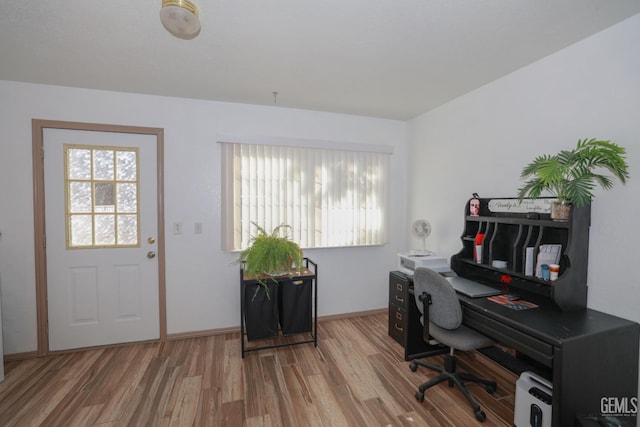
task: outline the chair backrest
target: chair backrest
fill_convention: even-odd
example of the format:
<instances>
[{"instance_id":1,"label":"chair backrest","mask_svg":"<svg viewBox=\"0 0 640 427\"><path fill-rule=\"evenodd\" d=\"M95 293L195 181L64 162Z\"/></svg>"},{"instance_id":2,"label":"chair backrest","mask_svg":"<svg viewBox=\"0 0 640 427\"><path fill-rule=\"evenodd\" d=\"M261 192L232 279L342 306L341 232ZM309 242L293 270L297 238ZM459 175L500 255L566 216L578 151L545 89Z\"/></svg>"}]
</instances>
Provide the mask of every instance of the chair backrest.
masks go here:
<instances>
[{"instance_id":1,"label":"chair backrest","mask_svg":"<svg viewBox=\"0 0 640 427\"><path fill-rule=\"evenodd\" d=\"M432 303L429 307L429 321L442 328L450 330L458 328L462 322L462 310L455 290L451 284L442 276L438 273L430 269L424 268L417 268L414 273L414 289L416 304L421 313L424 313L423 303L419 298L423 292L430 294Z\"/></svg>"}]
</instances>

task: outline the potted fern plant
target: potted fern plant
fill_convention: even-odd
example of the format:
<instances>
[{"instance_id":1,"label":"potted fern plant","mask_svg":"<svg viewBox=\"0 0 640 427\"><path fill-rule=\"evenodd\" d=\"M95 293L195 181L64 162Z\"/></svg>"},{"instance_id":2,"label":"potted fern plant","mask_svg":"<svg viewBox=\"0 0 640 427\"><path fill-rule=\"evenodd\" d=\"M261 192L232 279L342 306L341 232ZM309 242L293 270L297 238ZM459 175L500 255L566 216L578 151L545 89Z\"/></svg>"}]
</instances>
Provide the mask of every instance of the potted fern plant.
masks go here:
<instances>
[{"instance_id":1,"label":"potted fern plant","mask_svg":"<svg viewBox=\"0 0 640 427\"><path fill-rule=\"evenodd\" d=\"M287 231L292 228L288 225L282 224L276 227L269 233L264 228L252 222L257 229L257 233L252 236L249 247L240 252L238 262L243 263L244 277L253 279L246 282L245 287L244 301L247 336L249 340L273 337L278 335L279 316L278 279L292 274L292 266L297 270L302 269L303 256L299 245L290 239Z\"/></svg>"},{"instance_id":2,"label":"potted fern plant","mask_svg":"<svg viewBox=\"0 0 640 427\"><path fill-rule=\"evenodd\" d=\"M521 179L528 179L518 191L520 202L525 198L537 198L545 191L557 199L552 205L551 218L555 220L565 221L569 218L571 206L581 207L590 204L594 196L594 190L598 185L606 190L611 189L614 183L614 178L618 179L624 184L629 177L626 150L622 147L607 140L585 139L579 141L574 149L561 151L554 155L542 155L535 158L532 162L525 166L521 174ZM609 170L613 177L601 173Z\"/></svg>"},{"instance_id":3,"label":"potted fern plant","mask_svg":"<svg viewBox=\"0 0 640 427\"><path fill-rule=\"evenodd\" d=\"M276 227L269 233L263 228L252 222L258 232L252 236L249 247L240 252L239 261L245 263L245 274L258 277L261 281L266 277L278 276L290 274L293 264L297 270L302 267L302 252L298 244L290 239L287 230L291 230L291 226L283 224Z\"/></svg>"}]
</instances>

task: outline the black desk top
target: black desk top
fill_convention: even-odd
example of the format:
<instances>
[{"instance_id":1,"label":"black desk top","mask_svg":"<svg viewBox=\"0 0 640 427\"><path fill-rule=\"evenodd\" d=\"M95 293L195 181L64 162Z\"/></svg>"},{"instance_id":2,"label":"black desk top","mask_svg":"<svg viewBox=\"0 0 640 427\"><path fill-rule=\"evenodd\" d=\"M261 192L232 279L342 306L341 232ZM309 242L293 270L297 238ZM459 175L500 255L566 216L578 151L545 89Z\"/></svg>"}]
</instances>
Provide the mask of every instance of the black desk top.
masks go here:
<instances>
[{"instance_id":1,"label":"black desk top","mask_svg":"<svg viewBox=\"0 0 640 427\"><path fill-rule=\"evenodd\" d=\"M548 301L535 301L527 298L527 300L536 303L540 307L523 310L514 310L484 298L470 298L459 294L463 307L480 312L488 317L549 343L558 346L564 341L587 335L592 336L612 330L625 327L634 328L640 328L638 323L591 309L564 312Z\"/></svg>"}]
</instances>

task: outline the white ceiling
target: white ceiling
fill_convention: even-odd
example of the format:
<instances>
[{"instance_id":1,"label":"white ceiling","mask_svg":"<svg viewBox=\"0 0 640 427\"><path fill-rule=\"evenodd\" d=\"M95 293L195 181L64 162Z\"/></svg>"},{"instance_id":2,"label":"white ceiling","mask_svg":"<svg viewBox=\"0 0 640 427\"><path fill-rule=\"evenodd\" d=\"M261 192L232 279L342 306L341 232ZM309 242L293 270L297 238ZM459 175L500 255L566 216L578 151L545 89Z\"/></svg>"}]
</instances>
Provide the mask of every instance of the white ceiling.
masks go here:
<instances>
[{"instance_id":1,"label":"white ceiling","mask_svg":"<svg viewBox=\"0 0 640 427\"><path fill-rule=\"evenodd\" d=\"M181 40L170 35L159 21L160 0L0 0L0 79L171 96L268 105L275 103L272 92L278 91L277 106L281 106L407 120L640 12L639 0L197 0L203 30L194 40Z\"/></svg>"}]
</instances>

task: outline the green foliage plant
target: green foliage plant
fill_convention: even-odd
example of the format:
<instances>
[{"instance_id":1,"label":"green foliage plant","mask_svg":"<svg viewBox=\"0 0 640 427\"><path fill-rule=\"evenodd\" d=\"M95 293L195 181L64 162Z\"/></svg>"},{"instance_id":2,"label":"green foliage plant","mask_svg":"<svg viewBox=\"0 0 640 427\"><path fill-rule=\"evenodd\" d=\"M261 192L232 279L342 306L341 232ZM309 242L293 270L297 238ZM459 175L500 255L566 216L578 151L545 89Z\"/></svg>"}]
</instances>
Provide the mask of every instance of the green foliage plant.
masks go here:
<instances>
[{"instance_id":1,"label":"green foliage plant","mask_svg":"<svg viewBox=\"0 0 640 427\"><path fill-rule=\"evenodd\" d=\"M268 294L265 280L273 280L277 282L274 277L286 275L291 275L292 264L296 270L301 270L303 266L303 255L299 245L290 239L288 231L292 229L290 225L282 224L276 227L269 233L262 227L253 222L252 223L257 229L257 233L252 236L249 246L240 252L238 262L244 262L244 275L254 276Z\"/></svg>"},{"instance_id":2,"label":"green foliage plant","mask_svg":"<svg viewBox=\"0 0 640 427\"><path fill-rule=\"evenodd\" d=\"M520 201L527 197L538 198L544 190L561 201L569 202L578 207L591 204L597 184L605 190L613 188L614 179L600 172L608 171L624 184L629 177L625 148L606 140L584 139L579 141L574 149L561 151L554 155L542 155L537 157L522 170L521 179L528 179L518 191Z\"/></svg>"}]
</instances>

